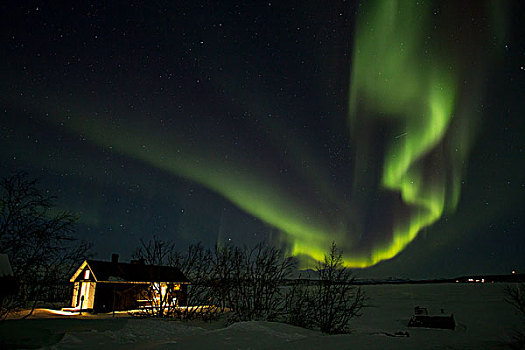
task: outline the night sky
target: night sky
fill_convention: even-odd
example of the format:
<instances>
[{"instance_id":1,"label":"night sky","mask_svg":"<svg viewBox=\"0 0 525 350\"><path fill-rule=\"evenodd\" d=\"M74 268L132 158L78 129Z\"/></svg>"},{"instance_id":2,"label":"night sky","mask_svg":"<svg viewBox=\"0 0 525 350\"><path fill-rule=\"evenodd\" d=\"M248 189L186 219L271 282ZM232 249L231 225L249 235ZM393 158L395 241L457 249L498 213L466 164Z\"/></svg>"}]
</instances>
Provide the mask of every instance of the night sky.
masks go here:
<instances>
[{"instance_id":1,"label":"night sky","mask_svg":"<svg viewBox=\"0 0 525 350\"><path fill-rule=\"evenodd\" d=\"M505 273L525 270L524 199L524 131L525 43L523 2L487 1L162 1L4 2L0 5L1 21L1 175L21 170L40 180L41 188L57 196L57 208L79 214L78 237L92 241L96 258L107 259L115 251L126 261L142 239L154 236L175 241L181 249L194 242L245 245L266 240L299 257L304 267L323 256L333 240L343 249L347 266L360 267L359 277L445 277L470 273Z\"/></svg>"}]
</instances>

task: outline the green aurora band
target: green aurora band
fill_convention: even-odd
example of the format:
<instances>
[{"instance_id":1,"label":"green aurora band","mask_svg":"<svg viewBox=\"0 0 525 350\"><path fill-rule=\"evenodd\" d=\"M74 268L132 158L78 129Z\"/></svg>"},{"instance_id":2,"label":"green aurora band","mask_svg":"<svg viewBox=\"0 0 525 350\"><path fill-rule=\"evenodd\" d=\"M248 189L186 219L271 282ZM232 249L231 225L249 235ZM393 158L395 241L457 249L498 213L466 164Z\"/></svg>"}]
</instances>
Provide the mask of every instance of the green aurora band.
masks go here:
<instances>
[{"instance_id":1,"label":"green aurora band","mask_svg":"<svg viewBox=\"0 0 525 350\"><path fill-rule=\"evenodd\" d=\"M359 133L361 125L371 120L380 121L391 126L391 140L386 146L380 186L385 190L399 193L404 203L412 209L407 217L395 219L391 239L375 246L366 260L349 260L349 266L368 266L394 257L412 241L422 229L436 222L446 210L451 211L455 209L459 199L461 178L472 142L475 123L475 104L480 97L480 86L471 86L470 97L461 96L464 105L460 106L459 82L466 82L468 62L462 62L460 45L451 49L452 38L459 38L462 24L467 28L469 23L440 23L457 29L437 30L432 17L440 13L427 2L392 0L388 1L366 1L358 20L353 53L349 109L351 130L353 134ZM490 40L477 32L473 37L464 36L463 41ZM441 4L443 9L457 16L461 6L449 6ZM482 66L474 64L472 74L483 75ZM501 14L501 8L491 8L487 4L481 4L494 14ZM495 31L500 30L496 22L501 19L494 17L493 22ZM429 159L434 169L430 175L427 169ZM475 55L466 48L467 54Z\"/></svg>"},{"instance_id":2,"label":"green aurora band","mask_svg":"<svg viewBox=\"0 0 525 350\"><path fill-rule=\"evenodd\" d=\"M305 203L278 182L278 175L272 180L263 175L263 171L238 155L226 159L218 156L213 141L200 147L187 147L183 131L161 130L141 122L114 124L101 118L88 118L90 107L86 108L55 110L53 123L60 124L100 146L197 183L219 194L243 210L279 230L290 254L321 260L333 240L344 249L346 266L364 268L394 257L412 241L422 229L436 222L446 210L454 210L459 200L461 177L473 139L474 113L471 109L482 95L480 79L473 79L467 96L459 84L472 77L466 72L471 63L461 61L461 55L447 47L448 32L439 34L433 31L432 6L409 1L381 1L366 1L359 11L354 39L349 106L349 121L351 134L354 139L366 123L380 121L389 126L391 138L383 153L379 191L399 193L403 203L408 209L406 214L393 217L393 232L381 232L369 241L361 239L366 233L356 232L351 223L360 221L358 215L348 210L329 211L330 200L320 201L322 208L317 208L314 203ZM358 143L354 151L359 154L371 145ZM469 74L476 76L483 67L474 65ZM355 174L355 187L362 185ZM355 170L356 175L362 170L358 163ZM338 208L346 208L343 202Z\"/></svg>"}]
</instances>

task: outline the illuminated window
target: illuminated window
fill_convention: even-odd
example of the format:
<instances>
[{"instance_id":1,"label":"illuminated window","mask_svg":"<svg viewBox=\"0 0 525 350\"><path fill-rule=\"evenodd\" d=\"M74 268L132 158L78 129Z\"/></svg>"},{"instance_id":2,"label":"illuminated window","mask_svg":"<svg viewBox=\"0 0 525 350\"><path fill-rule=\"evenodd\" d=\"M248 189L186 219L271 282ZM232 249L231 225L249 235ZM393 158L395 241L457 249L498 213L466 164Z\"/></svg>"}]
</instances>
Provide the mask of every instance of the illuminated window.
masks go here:
<instances>
[{"instance_id":1,"label":"illuminated window","mask_svg":"<svg viewBox=\"0 0 525 350\"><path fill-rule=\"evenodd\" d=\"M89 279L90 275L90 270L85 270L84 274L84 278L85 280Z\"/></svg>"},{"instance_id":2,"label":"illuminated window","mask_svg":"<svg viewBox=\"0 0 525 350\"><path fill-rule=\"evenodd\" d=\"M173 289L176 290L174 291L180 290L180 284L175 284Z\"/></svg>"}]
</instances>

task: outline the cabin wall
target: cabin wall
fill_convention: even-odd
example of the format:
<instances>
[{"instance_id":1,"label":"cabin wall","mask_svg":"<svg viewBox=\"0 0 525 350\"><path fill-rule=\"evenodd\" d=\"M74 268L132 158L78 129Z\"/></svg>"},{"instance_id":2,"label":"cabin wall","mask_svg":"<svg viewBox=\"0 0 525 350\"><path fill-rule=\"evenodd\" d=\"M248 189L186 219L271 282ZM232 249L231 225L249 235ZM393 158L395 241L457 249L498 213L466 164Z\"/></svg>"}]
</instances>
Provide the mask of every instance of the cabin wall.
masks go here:
<instances>
[{"instance_id":1,"label":"cabin wall","mask_svg":"<svg viewBox=\"0 0 525 350\"><path fill-rule=\"evenodd\" d=\"M85 304L85 308L88 309L93 309L96 291L96 287L97 283L95 282L86 282L89 283L89 289L87 295L87 303Z\"/></svg>"},{"instance_id":2,"label":"cabin wall","mask_svg":"<svg viewBox=\"0 0 525 350\"><path fill-rule=\"evenodd\" d=\"M127 285L127 287L121 289L119 294L117 292L118 298L118 303L116 303L119 310L125 310L136 309L139 305L138 301L143 293L147 289L148 285L144 284L134 284L130 285Z\"/></svg>"},{"instance_id":3,"label":"cabin wall","mask_svg":"<svg viewBox=\"0 0 525 350\"><path fill-rule=\"evenodd\" d=\"M139 301L141 295L148 285L144 284L111 283L98 283L97 286L96 296L93 308L95 312L104 312L121 311L135 309L139 306L138 299Z\"/></svg>"},{"instance_id":4,"label":"cabin wall","mask_svg":"<svg viewBox=\"0 0 525 350\"><path fill-rule=\"evenodd\" d=\"M93 309L95 300L97 282L82 281L74 283L73 291L73 295L72 299L71 306L76 308L81 306L80 304L82 301L82 294L84 297L82 309Z\"/></svg>"},{"instance_id":5,"label":"cabin wall","mask_svg":"<svg viewBox=\"0 0 525 350\"><path fill-rule=\"evenodd\" d=\"M80 288L80 283L78 282L74 282L73 293L72 301L71 303L71 307L76 307L77 305L78 295Z\"/></svg>"},{"instance_id":6,"label":"cabin wall","mask_svg":"<svg viewBox=\"0 0 525 350\"><path fill-rule=\"evenodd\" d=\"M105 283L98 283L97 286L96 296L94 302L94 306L93 308L95 312L107 312L112 311L113 295L113 285Z\"/></svg>"}]
</instances>

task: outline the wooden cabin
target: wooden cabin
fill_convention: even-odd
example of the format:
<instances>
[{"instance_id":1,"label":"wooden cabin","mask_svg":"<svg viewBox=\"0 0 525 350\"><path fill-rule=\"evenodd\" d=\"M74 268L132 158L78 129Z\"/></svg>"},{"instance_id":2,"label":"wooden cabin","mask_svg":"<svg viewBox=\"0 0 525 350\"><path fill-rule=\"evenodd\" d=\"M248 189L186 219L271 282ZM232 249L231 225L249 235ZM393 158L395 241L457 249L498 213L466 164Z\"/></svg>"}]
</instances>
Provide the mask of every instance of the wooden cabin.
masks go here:
<instances>
[{"instance_id":1,"label":"wooden cabin","mask_svg":"<svg viewBox=\"0 0 525 350\"><path fill-rule=\"evenodd\" d=\"M119 263L117 254L112 254L112 261L85 260L70 279L74 286L71 306L78 310L87 310L95 312L105 312L136 309L152 302L152 299L163 297L166 290L170 291L170 301L179 306L185 306L187 298L187 287L190 282L178 268L166 266L147 265L141 260L133 260L129 263ZM157 298L154 293L160 294Z\"/></svg>"}]
</instances>

